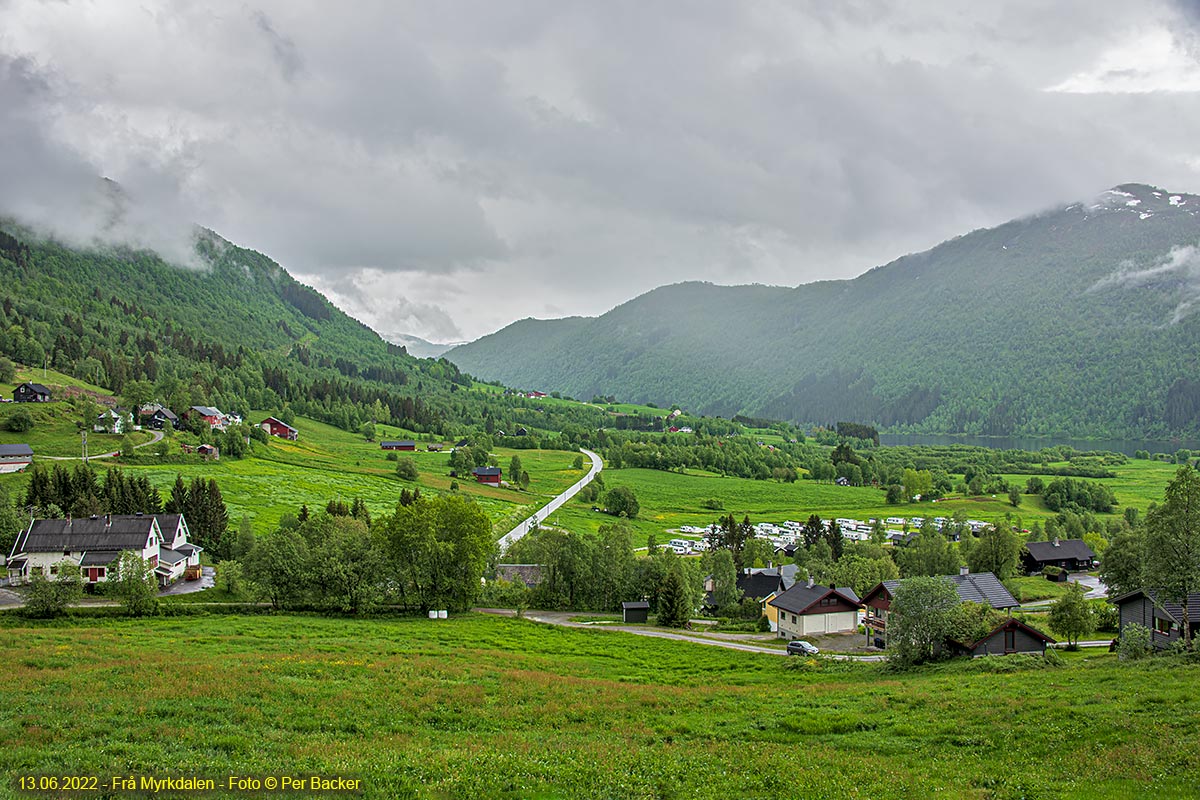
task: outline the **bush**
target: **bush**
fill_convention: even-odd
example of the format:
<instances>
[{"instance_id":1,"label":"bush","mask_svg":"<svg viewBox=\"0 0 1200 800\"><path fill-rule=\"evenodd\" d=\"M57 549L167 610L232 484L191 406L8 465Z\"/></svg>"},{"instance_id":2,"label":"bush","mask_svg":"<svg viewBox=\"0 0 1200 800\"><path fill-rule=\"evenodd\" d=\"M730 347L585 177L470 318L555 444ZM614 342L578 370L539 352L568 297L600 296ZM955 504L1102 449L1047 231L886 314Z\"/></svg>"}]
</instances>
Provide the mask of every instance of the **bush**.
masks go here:
<instances>
[{"instance_id":1,"label":"bush","mask_svg":"<svg viewBox=\"0 0 1200 800\"><path fill-rule=\"evenodd\" d=\"M59 572L57 579L52 581L40 574L34 575L31 580L24 611L29 616L37 618L51 618L65 614L71 604L80 600L83 593L79 567L75 564L64 562L58 566Z\"/></svg>"},{"instance_id":2,"label":"bush","mask_svg":"<svg viewBox=\"0 0 1200 800\"><path fill-rule=\"evenodd\" d=\"M1152 651L1151 632L1147 627L1134 623L1125 626L1121 633L1118 645L1118 652L1121 660L1139 660L1150 655Z\"/></svg>"},{"instance_id":3,"label":"bush","mask_svg":"<svg viewBox=\"0 0 1200 800\"><path fill-rule=\"evenodd\" d=\"M701 507L706 509L719 511L720 510L724 510L723 502L714 498L709 498L700 503Z\"/></svg>"},{"instance_id":4,"label":"bush","mask_svg":"<svg viewBox=\"0 0 1200 800\"><path fill-rule=\"evenodd\" d=\"M398 454L394 452L388 452L385 456L385 460L394 462L398 460Z\"/></svg>"},{"instance_id":5,"label":"bush","mask_svg":"<svg viewBox=\"0 0 1200 800\"><path fill-rule=\"evenodd\" d=\"M411 457L407 457L399 460L396 471L397 476L403 480L410 481L414 481L418 479L419 473L415 460Z\"/></svg>"},{"instance_id":6,"label":"bush","mask_svg":"<svg viewBox=\"0 0 1200 800\"><path fill-rule=\"evenodd\" d=\"M1116 633L1119 627L1119 611L1116 606L1103 599L1093 599L1088 602L1092 613L1094 628L1098 631L1111 632Z\"/></svg>"},{"instance_id":7,"label":"bush","mask_svg":"<svg viewBox=\"0 0 1200 800\"><path fill-rule=\"evenodd\" d=\"M27 410L22 408L15 411L10 417L7 423L8 431L20 433L27 432L33 429L34 425L34 420L31 414Z\"/></svg>"}]
</instances>

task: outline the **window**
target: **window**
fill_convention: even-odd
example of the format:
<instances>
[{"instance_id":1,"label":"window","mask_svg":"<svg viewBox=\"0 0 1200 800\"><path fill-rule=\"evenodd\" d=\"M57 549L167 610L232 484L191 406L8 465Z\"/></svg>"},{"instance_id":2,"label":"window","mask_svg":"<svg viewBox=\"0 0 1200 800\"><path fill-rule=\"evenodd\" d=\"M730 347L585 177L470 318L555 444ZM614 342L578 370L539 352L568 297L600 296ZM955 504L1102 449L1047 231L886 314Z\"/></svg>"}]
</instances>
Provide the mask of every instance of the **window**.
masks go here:
<instances>
[{"instance_id":1,"label":"window","mask_svg":"<svg viewBox=\"0 0 1200 800\"><path fill-rule=\"evenodd\" d=\"M1172 629L1173 625L1171 621L1163 618L1155 618L1155 631L1163 635L1169 635Z\"/></svg>"},{"instance_id":2,"label":"window","mask_svg":"<svg viewBox=\"0 0 1200 800\"><path fill-rule=\"evenodd\" d=\"M797 618L795 614L791 614L791 622L796 624Z\"/></svg>"},{"instance_id":3,"label":"window","mask_svg":"<svg viewBox=\"0 0 1200 800\"><path fill-rule=\"evenodd\" d=\"M50 575L57 575L59 570L58 564L54 564L50 566Z\"/></svg>"},{"instance_id":4,"label":"window","mask_svg":"<svg viewBox=\"0 0 1200 800\"><path fill-rule=\"evenodd\" d=\"M99 567L96 571L97 578L104 578L106 575L106 567Z\"/></svg>"},{"instance_id":5,"label":"window","mask_svg":"<svg viewBox=\"0 0 1200 800\"><path fill-rule=\"evenodd\" d=\"M30 575L44 575L44 567L40 566L34 566L30 568Z\"/></svg>"},{"instance_id":6,"label":"window","mask_svg":"<svg viewBox=\"0 0 1200 800\"><path fill-rule=\"evenodd\" d=\"M1006 630L1004 636L1004 647L1005 651L1015 651L1016 648L1015 643L1015 631L1011 630Z\"/></svg>"}]
</instances>

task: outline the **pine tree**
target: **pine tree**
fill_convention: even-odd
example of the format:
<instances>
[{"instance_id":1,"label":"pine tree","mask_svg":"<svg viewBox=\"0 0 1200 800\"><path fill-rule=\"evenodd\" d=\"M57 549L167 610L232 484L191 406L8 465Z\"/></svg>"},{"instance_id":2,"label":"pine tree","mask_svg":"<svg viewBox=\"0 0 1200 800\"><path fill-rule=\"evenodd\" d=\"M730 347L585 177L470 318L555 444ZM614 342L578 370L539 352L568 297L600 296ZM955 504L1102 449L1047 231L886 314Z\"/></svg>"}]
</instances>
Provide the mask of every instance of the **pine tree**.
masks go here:
<instances>
[{"instance_id":1,"label":"pine tree","mask_svg":"<svg viewBox=\"0 0 1200 800\"><path fill-rule=\"evenodd\" d=\"M184 513L188 506L188 490L180 474L177 474L176 480L172 488L169 499L164 507L165 513L174 514L180 514Z\"/></svg>"},{"instance_id":2,"label":"pine tree","mask_svg":"<svg viewBox=\"0 0 1200 800\"><path fill-rule=\"evenodd\" d=\"M673 569L667 574L659 595L658 622L660 626L681 628L687 625L690 615L686 599L686 589L681 575L678 569Z\"/></svg>"}]
</instances>

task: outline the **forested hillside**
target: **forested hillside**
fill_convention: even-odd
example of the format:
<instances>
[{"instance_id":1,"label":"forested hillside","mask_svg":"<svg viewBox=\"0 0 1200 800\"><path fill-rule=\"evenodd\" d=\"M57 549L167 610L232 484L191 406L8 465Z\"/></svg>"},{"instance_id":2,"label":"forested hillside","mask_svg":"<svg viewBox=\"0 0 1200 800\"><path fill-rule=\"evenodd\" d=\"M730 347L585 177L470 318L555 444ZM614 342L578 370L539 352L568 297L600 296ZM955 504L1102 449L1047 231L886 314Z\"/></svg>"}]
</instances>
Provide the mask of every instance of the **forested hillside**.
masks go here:
<instances>
[{"instance_id":1,"label":"forested hillside","mask_svg":"<svg viewBox=\"0 0 1200 800\"><path fill-rule=\"evenodd\" d=\"M1145 185L1124 185L1092 200L955 238L927 252L907 256L848 281L828 281L787 288L689 283L659 288L594 319L525 320L446 354L460 367L482 377L582 396L613 394L638 402L676 401L695 412L728 416L738 413L816 424L855 419L897 432L1156 437L1200 434L1199 321L1193 312L1199 299L1200 196L1176 195Z\"/></svg>"},{"instance_id":2,"label":"forested hillside","mask_svg":"<svg viewBox=\"0 0 1200 800\"><path fill-rule=\"evenodd\" d=\"M578 423L594 429L603 412L582 406L559 405L534 413L527 400L468 389L474 382L446 360L416 359L340 311L314 290L294 280L281 266L260 253L233 245L212 232L199 229L196 248L201 270L172 266L151 252L108 247L75 249L37 235L10 221L0 221L0 354L27 366L47 366L126 395L151 396L180 411L193 404L214 405L228 412L284 408L354 431L369 418L416 430L449 434L474 427L527 427L556 432Z\"/></svg>"}]
</instances>

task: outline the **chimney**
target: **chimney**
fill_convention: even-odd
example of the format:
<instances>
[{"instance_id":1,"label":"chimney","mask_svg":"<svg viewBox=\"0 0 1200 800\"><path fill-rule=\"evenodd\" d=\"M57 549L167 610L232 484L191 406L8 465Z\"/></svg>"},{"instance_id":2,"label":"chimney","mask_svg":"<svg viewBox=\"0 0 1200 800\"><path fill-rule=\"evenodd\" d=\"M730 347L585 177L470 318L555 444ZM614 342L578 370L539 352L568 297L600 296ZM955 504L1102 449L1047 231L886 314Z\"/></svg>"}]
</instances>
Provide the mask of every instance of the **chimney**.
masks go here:
<instances>
[{"instance_id":1,"label":"chimney","mask_svg":"<svg viewBox=\"0 0 1200 800\"><path fill-rule=\"evenodd\" d=\"M813 588L814 584L814 580L812 576L810 575L808 579L807 586L809 589Z\"/></svg>"},{"instance_id":2,"label":"chimney","mask_svg":"<svg viewBox=\"0 0 1200 800\"><path fill-rule=\"evenodd\" d=\"M106 513L105 518L105 527L107 528L111 526L111 515Z\"/></svg>"},{"instance_id":3,"label":"chimney","mask_svg":"<svg viewBox=\"0 0 1200 800\"><path fill-rule=\"evenodd\" d=\"M1052 543L1054 547L1059 547L1060 545L1060 539L1056 536L1053 541L1053 543Z\"/></svg>"},{"instance_id":4,"label":"chimney","mask_svg":"<svg viewBox=\"0 0 1200 800\"><path fill-rule=\"evenodd\" d=\"M969 567L965 566L961 566L963 567L960 567L960 574L961 576L965 576L969 574Z\"/></svg>"}]
</instances>

